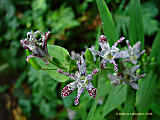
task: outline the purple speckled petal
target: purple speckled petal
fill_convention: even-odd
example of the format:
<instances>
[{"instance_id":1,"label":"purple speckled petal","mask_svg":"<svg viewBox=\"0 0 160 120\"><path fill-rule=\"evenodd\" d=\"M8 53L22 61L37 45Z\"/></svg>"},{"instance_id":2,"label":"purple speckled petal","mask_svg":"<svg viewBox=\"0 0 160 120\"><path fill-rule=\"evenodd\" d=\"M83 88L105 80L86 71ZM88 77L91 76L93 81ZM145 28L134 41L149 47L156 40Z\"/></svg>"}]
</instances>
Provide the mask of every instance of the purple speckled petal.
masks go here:
<instances>
[{"instance_id":1,"label":"purple speckled petal","mask_svg":"<svg viewBox=\"0 0 160 120\"><path fill-rule=\"evenodd\" d=\"M74 102L75 105L78 105L79 104L79 100L81 95L84 90L84 88L78 88L78 92Z\"/></svg>"},{"instance_id":2,"label":"purple speckled petal","mask_svg":"<svg viewBox=\"0 0 160 120\"><path fill-rule=\"evenodd\" d=\"M87 90L90 96L94 98L96 97L96 87L95 89L90 81L89 83L86 87Z\"/></svg>"},{"instance_id":3,"label":"purple speckled petal","mask_svg":"<svg viewBox=\"0 0 160 120\"><path fill-rule=\"evenodd\" d=\"M67 85L62 89L61 96L64 97L68 96L69 95L77 88L77 83L75 82L77 81L73 82Z\"/></svg>"},{"instance_id":4,"label":"purple speckled petal","mask_svg":"<svg viewBox=\"0 0 160 120\"><path fill-rule=\"evenodd\" d=\"M109 62L113 64L114 66L114 71L117 72L118 70L118 66L115 61L116 60L110 60Z\"/></svg>"}]
</instances>

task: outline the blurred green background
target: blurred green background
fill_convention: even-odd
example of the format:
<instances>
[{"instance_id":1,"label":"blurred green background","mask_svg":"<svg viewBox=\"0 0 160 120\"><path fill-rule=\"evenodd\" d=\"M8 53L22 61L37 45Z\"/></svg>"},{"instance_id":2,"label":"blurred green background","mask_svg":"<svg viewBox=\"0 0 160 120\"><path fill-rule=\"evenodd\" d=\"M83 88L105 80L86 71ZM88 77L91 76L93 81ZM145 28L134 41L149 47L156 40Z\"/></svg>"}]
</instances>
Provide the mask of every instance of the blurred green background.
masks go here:
<instances>
[{"instance_id":1,"label":"blurred green background","mask_svg":"<svg viewBox=\"0 0 160 120\"><path fill-rule=\"evenodd\" d=\"M34 30L39 30L43 32L51 31L51 35L49 40L49 44L56 44L68 49L69 52L74 51L79 52L92 45L95 43L98 31L101 26L101 22L95 0L0 0L0 120L63 120L72 119L73 115L75 120L81 119L85 120L88 113L90 104L87 97L83 97L81 101L81 105L77 107L73 106L73 95L64 100L61 99L60 93L65 83L59 83L55 81L48 75L40 71L34 70L25 60L25 52L20 45L20 40L25 38L28 31ZM149 53L151 50L151 46L157 32L158 32L160 24L160 0L141 0L141 8L144 27L145 41L145 48ZM118 33L128 38L129 16L129 0L105 0L112 14Z\"/></svg>"}]
</instances>

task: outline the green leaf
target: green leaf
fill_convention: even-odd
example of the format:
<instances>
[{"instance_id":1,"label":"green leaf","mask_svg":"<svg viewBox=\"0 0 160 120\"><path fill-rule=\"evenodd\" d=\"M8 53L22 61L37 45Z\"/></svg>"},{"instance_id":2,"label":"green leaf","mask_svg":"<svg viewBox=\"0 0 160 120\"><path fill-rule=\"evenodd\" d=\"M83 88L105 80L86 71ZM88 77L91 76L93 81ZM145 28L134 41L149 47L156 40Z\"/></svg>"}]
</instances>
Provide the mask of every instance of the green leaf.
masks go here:
<instances>
[{"instance_id":1,"label":"green leaf","mask_svg":"<svg viewBox=\"0 0 160 120\"><path fill-rule=\"evenodd\" d=\"M96 91L99 91L96 97L96 99L92 104L92 106L88 114L87 120L93 120L95 117L95 113L97 109L96 110L98 102L101 98L102 101L104 101L105 97L110 91L110 90L112 87L110 83L106 81L106 77L107 79L106 75L107 75L106 71L102 71L102 72L98 74L98 90Z\"/></svg>"},{"instance_id":2,"label":"green leaf","mask_svg":"<svg viewBox=\"0 0 160 120\"><path fill-rule=\"evenodd\" d=\"M87 49L84 55L85 57L86 64L88 69L92 71L92 70L96 68L93 55L92 54L90 50L88 49Z\"/></svg>"},{"instance_id":3,"label":"green leaf","mask_svg":"<svg viewBox=\"0 0 160 120\"><path fill-rule=\"evenodd\" d=\"M129 3L131 4L129 10L130 17L129 32L129 38L132 44L134 44L138 41L142 41L141 42L142 49L144 49L144 29L142 15L141 13L140 0L133 0Z\"/></svg>"},{"instance_id":4,"label":"green leaf","mask_svg":"<svg viewBox=\"0 0 160 120\"><path fill-rule=\"evenodd\" d=\"M55 62L58 63L62 65L63 67L68 69L69 68L70 60L71 60L70 57L69 53L66 49L59 46L53 45L48 45L48 50L49 54L54 58L52 59L57 61Z\"/></svg>"},{"instance_id":5,"label":"green leaf","mask_svg":"<svg viewBox=\"0 0 160 120\"><path fill-rule=\"evenodd\" d=\"M159 24L157 19L155 18L158 14L158 9L157 9L155 4L153 2L149 1L148 2L144 2L141 6L142 16L144 28L144 34L150 36L155 34L158 30L158 24ZM129 18L130 14L130 8L129 10L131 4L128 4L126 7L126 1L124 0L122 0L121 4L119 6L118 10L116 10L114 14L114 18L116 23L117 32L120 33L122 33L127 39L128 37L128 31L127 29L129 28L130 16ZM147 26L150 25L150 27Z\"/></svg>"},{"instance_id":6,"label":"green leaf","mask_svg":"<svg viewBox=\"0 0 160 120\"><path fill-rule=\"evenodd\" d=\"M94 118L91 120L106 120L106 118L103 118L101 108L100 106L99 108L97 108Z\"/></svg>"},{"instance_id":7,"label":"green leaf","mask_svg":"<svg viewBox=\"0 0 160 120\"><path fill-rule=\"evenodd\" d=\"M160 109L160 104L158 103L154 103L156 102L152 103L151 108L153 112L160 116L160 111L159 113Z\"/></svg>"},{"instance_id":8,"label":"green leaf","mask_svg":"<svg viewBox=\"0 0 160 120\"><path fill-rule=\"evenodd\" d=\"M160 61L160 57L159 53L160 49L160 30L157 34L157 35L153 43L152 47L152 51L150 55L150 58L154 58L158 61Z\"/></svg>"},{"instance_id":9,"label":"green leaf","mask_svg":"<svg viewBox=\"0 0 160 120\"><path fill-rule=\"evenodd\" d=\"M135 99L136 95L135 97L135 91L129 86L127 86L127 98L124 104L124 107L121 112L124 113L133 113L134 111L134 107ZM130 116L125 115L123 116L121 116L121 120L132 120L132 118L133 116L128 115Z\"/></svg>"},{"instance_id":10,"label":"green leaf","mask_svg":"<svg viewBox=\"0 0 160 120\"><path fill-rule=\"evenodd\" d=\"M97 106L97 100L95 100L94 103L93 103L91 108L88 114L87 120L93 120L94 116Z\"/></svg>"},{"instance_id":11,"label":"green leaf","mask_svg":"<svg viewBox=\"0 0 160 120\"><path fill-rule=\"evenodd\" d=\"M33 62L36 63L39 67L40 65L40 69L48 73L53 79L58 81L60 82L64 82L69 78L65 76L64 75L57 72L58 69L60 68L64 68L64 70L69 70L70 66L70 58L69 54L67 50L61 47L54 45L48 45L48 51L49 53L53 58L52 62L51 60L50 63L48 65L43 61L39 58L31 58L31 61L35 61Z\"/></svg>"},{"instance_id":12,"label":"green leaf","mask_svg":"<svg viewBox=\"0 0 160 120\"><path fill-rule=\"evenodd\" d=\"M94 59L92 54L90 50L89 51L88 47L84 55L85 57L85 61L89 63L94 64Z\"/></svg>"},{"instance_id":13,"label":"green leaf","mask_svg":"<svg viewBox=\"0 0 160 120\"><path fill-rule=\"evenodd\" d=\"M111 45L112 44L117 40L118 40L118 36L115 25L113 21L112 16L104 0L96 0L98 8L102 22L102 25L105 36L107 36L107 38Z\"/></svg>"},{"instance_id":14,"label":"green leaf","mask_svg":"<svg viewBox=\"0 0 160 120\"><path fill-rule=\"evenodd\" d=\"M149 1L142 4L143 23L144 21L144 33L150 36L157 32L158 30L159 23L157 19L155 18L158 14L158 9L155 4L154 2ZM147 26L150 25L150 27Z\"/></svg>"},{"instance_id":15,"label":"green leaf","mask_svg":"<svg viewBox=\"0 0 160 120\"><path fill-rule=\"evenodd\" d=\"M139 89L136 96L136 105L138 109L139 112L147 112L150 107L151 104L154 96L153 92L154 94L156 87L156 78L157 80L156 74L155 76L153 72L151 72L144 78L146 79L141 79L139 82Z\"/></svg>"},{"instance_id":16,"label":"green leaf","mask_svg":"<svg viewBox=\"0 0 160 120\"><path fill-rule=\"evenodd\" d=\"M139 89L137 93L136 105L138 110L138 112L148 112L149 109L153 107L152 104L155 98L157 98L157 95L156 97L155 92L157 89L158 72L159 68L156 63L155 65L154 63L154 66L150 71L145 78L140 80L139 83ZM150 57L150 59L154 58L154 62L159 62L160 58L159 60L159 47L160 43L159 40L160 36L160 32L159 32L156 37L152 46L152 51ZM146 116L142 116L137 119L142 120L146 119Z\"/></svg>"},{"instance_id":17,"label":"green leaf","mask_svg":"<svg viewBox=\"0 0 160 120\"><path fill-rule=\"evenodd\" d=\"M64 75L57 72L57 70L60 68L55 65L50 63L47 65L44 63L45 62L38 58L33 58L31 59L35 59L37 63L41 66L41 70L46 72L55 80L60 82L64 82L69 78Z\"/></svg>"},{"instance_id":18,"label":"green leaf","mask_svg":"<svg viewBox=\"0 0 160 120\"><path fill-rule=\"evenodd\" d=\"M106 102L103 108L103 117L116 108L122 104L126 99L127 90L127 86L125 85L120 85L116 87L113 87L111 91L112 92L110 92Z\"/></svg>"},{"instance_id":19,"label":"green leaf","mask_svg":"<svg viewBox=\"0 0 160 120\"><path fill-rule=\"evenodd\" d=\"M79 25L78 19L77 21L75 18L74 10L73 12L71 5L70 7L66 7L63 3L63 5L61 5L59 9L58 9L53 12L54 11L49 11L46 18L47 18L46 23L48 25L52 28L52 32L51 30L52 33L57 33L54 36L54 38L58 38L62 35L64 35L66 29L74 28L75 27Z\"/></svg>"},{"instance_id":20,"label":"green leaf","mask_svg":"<svg viewBox=\"0 0 160 120\"><path fill-rule=\"evenodd\" d=\"M94 45L95 49L95 50L99 50L99 37L101 34L101 27L98 27L97 30L96 41Z\"/></svg>"},{"instance_id":21,"label":"green leaf","mask_svg":"<svg viewBox=\"0 0 160 120\"><path fill-rule=\"evenodd\" d=\"M48 45L48 49L49 55L53 57L52 60L48 61L50 62L58 67L63 69L67 69L68 70L70 65L71 59L69 54L67 50L66 49L59 46L53 45ZM40 66L42 65L38 64L39 63L35 60L37 59L32 58L34 59L29 59L29 63L31 64L34 69L39 70L42 68ZM26 51L26 54L27 56L31 54L30 53L27 49ZM40 59L39 57L38 59Z\"/></svg>"},{"instance_id":22,"label":"green leaf","mask_svg":"<svg viewBox=\"0 0 160 120\"><path fill-rule=\"evenodd\" d=\"M99 91L98 95L99 97L103 97L103 98L108 94L110 93L113 87L110 83L110 81L108 79L107 75L107 71L105 70L99 73L98 86L98 91Z\"/></svg>"},{"instance_id":23,"label":"green leaf","mask_svg":"<svg viewBox=\"0 0 160 120\"><path fill-rule=\"evenodd\" d=\"M41 69L40 65L37 63L35 59L29 59L29 62L34 69L39 70ZM27 49L26 51L26 55L29 56L30 54L30 53Z\"/></svg>"}]
</instances>

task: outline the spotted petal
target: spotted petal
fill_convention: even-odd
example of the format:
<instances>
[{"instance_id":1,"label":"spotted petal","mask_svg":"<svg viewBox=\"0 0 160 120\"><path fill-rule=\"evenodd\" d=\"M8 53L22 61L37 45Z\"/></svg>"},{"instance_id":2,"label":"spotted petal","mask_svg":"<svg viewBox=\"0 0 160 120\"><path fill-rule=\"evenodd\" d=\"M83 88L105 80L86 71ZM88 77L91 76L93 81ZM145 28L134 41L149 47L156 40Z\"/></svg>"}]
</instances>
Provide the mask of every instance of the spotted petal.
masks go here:
<instances>
[{"instance_id":1,"label":"spotted petal","mask_svg":"<svg viewBox=\"0 0 160 120\"><path fill-rule=\"evenodd\" d=\"M45 61L44 62L48 63L48 59L50 59L51 58L48 53L47 44L47 40L50 32L46 32L44 36L40 31L35 31L37 32L32 33L34 32L28 32L27 34L27 38L22 40L20 40L20 42L23 48L24 46L24 49L28 49L31 53L32 51L32 55L27 57L28 58L27 60L32 57L34 57L43 58L41 59ZM38 36L40 33L40 38L36 38L37 34Z\"/></svg>"},{"instance_id":2,"label":"spotted petal","mask_svg":"<svg viewBox=\"0 0 160 120\"><path fill-rule=\"evenodd\" d=\"M78 92L74 102L75 105L78 105L79 104L79 100L81 95L84 90L83 86L82 88L81 86L79 89L78 87Z\"/></svg>"},{"instance_id":3,"label":"spotted petal","mask_svg":"<svg viewBox=\"0 0 160 120\"><path fill-rule=\"evenodd\" d=\"M94 98L96 97L96 87L95 89L90 81L89 83L86 87L87 90L90 96Z\"/></svg>"},{"instance_id":4,"label":"spotted petal","mask_svg":"<svg viewBox=\"0 0 160 120\"><path fill-rule=\"evenodd\" d=\"M64 97L68 96L69 95L77 88L77 84L76 81L73 82L67 85L62 89L61 96Z\"/></svg>"}]
</instances>

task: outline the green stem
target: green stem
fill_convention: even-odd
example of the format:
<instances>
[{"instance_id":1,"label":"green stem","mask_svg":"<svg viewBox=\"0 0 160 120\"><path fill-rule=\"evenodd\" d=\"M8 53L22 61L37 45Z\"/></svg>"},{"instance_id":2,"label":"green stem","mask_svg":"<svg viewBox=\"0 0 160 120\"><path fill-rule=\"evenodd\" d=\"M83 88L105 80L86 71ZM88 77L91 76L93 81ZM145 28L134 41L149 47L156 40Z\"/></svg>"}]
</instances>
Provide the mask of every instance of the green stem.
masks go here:
<instances>
[{"instance_id":1,"label":"green stem","mask_svg":"<svg viewBox=\"0 0 160 120\"><path fill-rule=\"evenodd\" d=\"M56 69L51 69L45 68L41 68L41 70L58 70Z\"/></svg>"}]
</instances>

